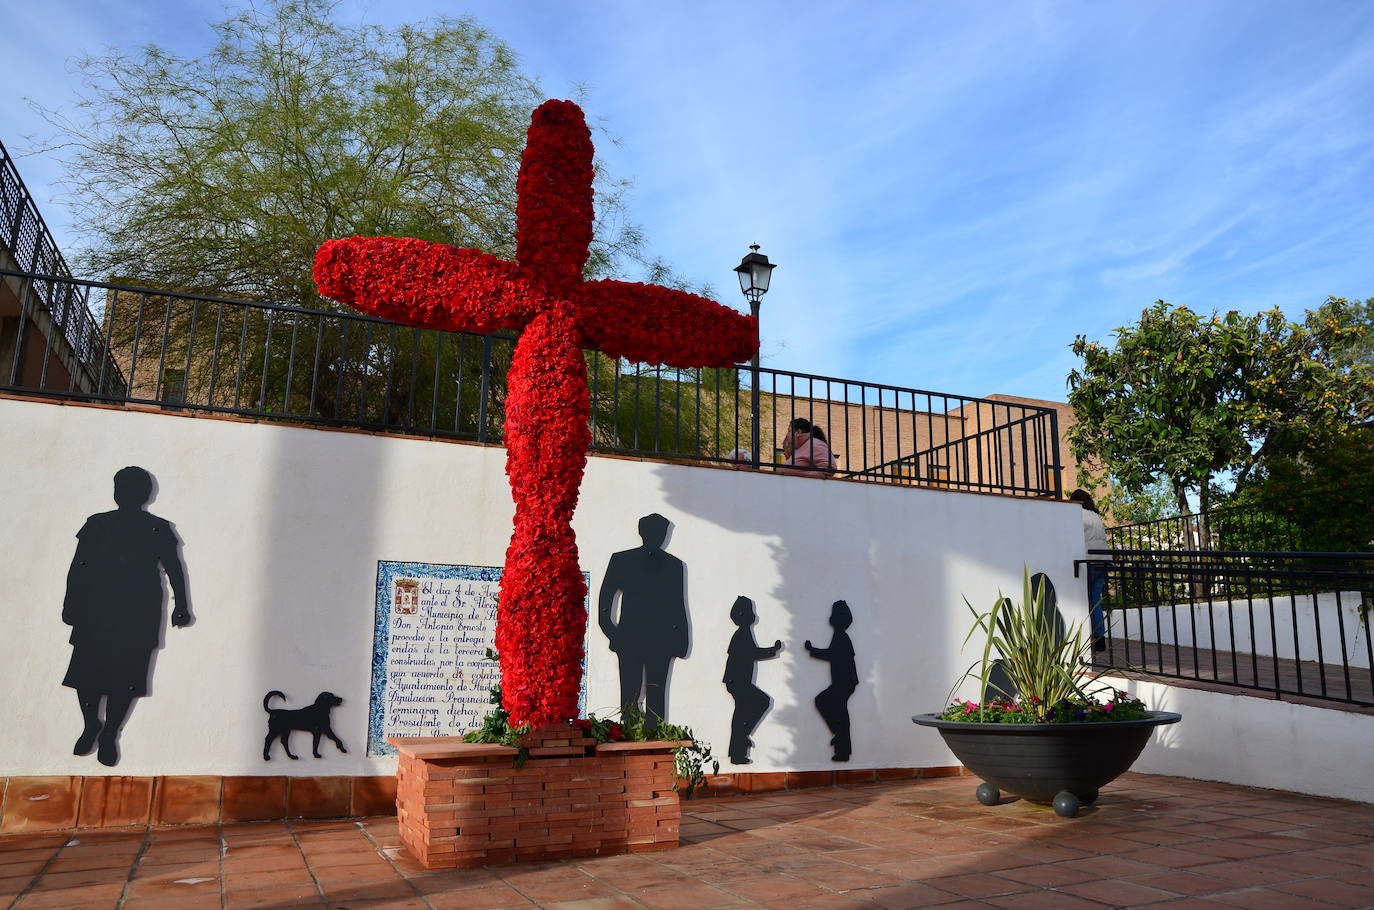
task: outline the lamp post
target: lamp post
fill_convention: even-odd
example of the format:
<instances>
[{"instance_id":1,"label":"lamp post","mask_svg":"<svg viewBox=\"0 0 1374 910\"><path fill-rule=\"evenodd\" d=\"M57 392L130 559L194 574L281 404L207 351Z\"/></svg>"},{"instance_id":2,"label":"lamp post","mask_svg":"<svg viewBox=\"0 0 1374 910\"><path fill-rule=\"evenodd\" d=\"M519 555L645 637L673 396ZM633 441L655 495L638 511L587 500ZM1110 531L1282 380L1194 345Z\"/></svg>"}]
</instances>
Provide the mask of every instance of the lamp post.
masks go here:
<instances>
[{"instance_id":1,"label":"lamp post","mask_svg":"<svg viewBox=\"0 0 1374 910\"><path fill-rule=\"evenodd\" d=\"M776 267L765 256L759 253L760 245L751 243L750 252L744 256L739 266L734 269L738 274L741 290L750 302L751 314L758 320L761 299L768 289L772 270ZM760 431L760 395L759 354L756 349L751 362L752 383L751 406L752 421L751 444L753 467L757 469L760 463L761 436Z\"/></svg>"}]
</instances>

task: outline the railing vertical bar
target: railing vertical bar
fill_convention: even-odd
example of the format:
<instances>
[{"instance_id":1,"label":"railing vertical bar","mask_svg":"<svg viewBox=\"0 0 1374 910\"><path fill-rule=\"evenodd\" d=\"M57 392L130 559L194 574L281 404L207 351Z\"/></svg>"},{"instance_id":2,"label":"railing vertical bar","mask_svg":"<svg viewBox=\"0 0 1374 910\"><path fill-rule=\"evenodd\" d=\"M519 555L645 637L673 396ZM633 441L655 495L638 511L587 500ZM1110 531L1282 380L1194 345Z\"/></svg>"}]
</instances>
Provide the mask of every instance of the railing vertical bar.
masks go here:
<instances>
[{"instance_id":1,"label":"railing vertical bar","mask_svg":"<svg viewBox=\"0 0 1374 910\"><path fill-rule=\"evenodd\" d=\"M160 345L160 351L155 388L154 399L162 403L163 397L163 385L167 348L169 343L172 308L172 296L163 295L167 303L164 309L164 320Z\"/></svg>"},{"instance_id":2,"label":"railing vertical bar","mask_svg":"<svg viewBox=\"0 0 1374 910\"><path fill-rule=\"evenodd\" d=\"M334 419L339 420L343 411L345 379L348 363L348 357L349 337L352 320L346 319L341 319L340 346L334 402Z\"/></svg>"},{"instance_id":3,"label":"railing vertical bar","mask_svg":"<svg viewBox=\"0 0 1374 910\"><path fill-rule=\"evenodd\" d=\"M199 301L193 299L189 333L186 341L187 353L183 368L183 404L189 398L191 390L191 381L194 343L197 336Z\"/></svg>"},{"instance_id":4,"label":"railing vertical bar","mask_svg":"<svg viewBox=\"0 0 1374 910\"><path fill-rule=\"evenodd\" d=\"M310 389L307 404L306 414L312 419L315 415L316 402L321 365L322 342L325 331L325 319L323 315L316 316L315 341L311 373Z\"/></svg>"},{"instance_id":5,"label":"railing vertical bar","mask_svg":"<svg viewBox=\"0 0 1374 910\"><path fill-rule=\"evenodd\" d=\"M415 429L415 407L417 392L418 370L420 354L420 343L421 337L419 328L412 328L411 338L412 344L410 386L407 401L407 415L406 424L409 429Z\"/></svg>"},{"instance_id":6,"label":"railing vertical bar","mask_svg":"<svg viewBox=\"0 0 1374 910\"><path fill-rule=\"evenodd\" d=\"M107 367L111 362L110 352L119 296L117 292L107 293L107 304L105 311L106 330L103 344L100 369L97 378L95 391L99 395L105 394L105 380L107 372Z\"/></svg>"},{"instance_id":7,"label":"railing vertical bar","mask_svg":"<svg viewBox=\"0 0 1374 910\"><path fill-rule=\"evenodd\" d=\"M467 336L459 335L458 340L458 346L456 372L455 391L454 432L461 432L462 392L464 380L464 366L465 358L463 342L467 340Z\"/></svg>"},{"instance_id":8,"label":"railing vertical bar","mask_svg":"<svg viewBox=\"0 0 1374 910\"><path fill-rule=\"evenodd\" d=\"M274 310L263 310L266 326L266 330L261 371L260 392L257 408L264 411L268 410L268 384L271 362L271 348L273 332L276 320Z\"/></svg>"},{"instance_id":9,"label":"railing vertical bar","mask_svg":"<svg viewBox=\"0 0 1374 910\"><path fill-rule=\"evenodd\" d=\"M291 394L294 378L294 362L298 341L300 313L293 313L292 326L288 355L287 371L285 387L283 395L283 412L289 414L295 413L291 406Z\"/></svg>"},{"instance_id":10,"label":"railing vertical bar","mask_svg":"<svg viewBox=\"0 0 1374 910\"><path fill-rule=\"evenodd\" d=\"M213 342L210 368L209 372L210 376L207 391L207 405L214 406L215 402L214 395L217 382L218 363L220 354L222 330L225 304L221 302L217 304L216 324Z\"/></svg>"},{"instance_id":11,"label":"railing vertical bar","mask_svg":"<svg viewBox=\"0 0 1374 910\"><path fill-rule=\"evenodd\" d=\"M1341 596L1343 585L1338 582L1335 586L1335 611L1337 619L1338 633L1341 650L1341 667L1346 693L1346 700L1353 700L1354 696L1351 680L1350 665L1348 649L1346 642L1346 633ZM1319 586L1314 586L1313 599L1315 613L1319 611Z\"/></svg>"}]
</instances>

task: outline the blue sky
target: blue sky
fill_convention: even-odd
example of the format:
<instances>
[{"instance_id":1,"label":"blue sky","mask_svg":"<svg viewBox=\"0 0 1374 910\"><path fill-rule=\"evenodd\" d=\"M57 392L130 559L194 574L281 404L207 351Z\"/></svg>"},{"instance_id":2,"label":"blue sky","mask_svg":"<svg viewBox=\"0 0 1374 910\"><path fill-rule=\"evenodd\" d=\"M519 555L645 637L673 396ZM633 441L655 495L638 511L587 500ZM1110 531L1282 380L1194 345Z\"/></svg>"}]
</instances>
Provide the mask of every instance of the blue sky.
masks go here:
<instances>
[{"instance_id":1,"label":"blue sky","mask_svg":"<svg viewBox=\"0 0 1374 910\"><path fill-rule=\"evenodd\" d=\"M1363 0L941 3L909 0L720 3L523 0L383 3L343 0L335 12L340 22L394 24L440 15L473 15L513 47L550 97L569 97L584 85L586 110L623 142L597 148L614 175L634 180L629 214L647 230L653 252L742 309L732 269L753 241L779 266L763 308L763 362L775 367L961 394L1006 393L1062 400L1074 334L1102 340L1159 297L1203 311L1281 307L1294 317L1330 296L1374 297L1374 4ZM110 45L130 50L151 41L188 57L207 49L224 7L199 0L49 0L12 5L0 43L0 141L19 153L50 131L22 98L60 107L78 90L65 59ZM19 167L60 241L74 248L55 155L21 157Z\"/></svg>"}]
</instances>

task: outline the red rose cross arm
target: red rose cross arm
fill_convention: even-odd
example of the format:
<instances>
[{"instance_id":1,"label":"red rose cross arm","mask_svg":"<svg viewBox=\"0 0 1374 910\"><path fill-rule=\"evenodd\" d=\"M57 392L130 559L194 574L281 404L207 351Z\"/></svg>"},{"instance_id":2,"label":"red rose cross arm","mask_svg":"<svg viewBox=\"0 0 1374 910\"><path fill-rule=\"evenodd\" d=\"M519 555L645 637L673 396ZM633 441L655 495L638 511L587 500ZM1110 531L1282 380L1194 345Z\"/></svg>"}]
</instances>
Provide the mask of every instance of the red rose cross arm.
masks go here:
<instances>
[{"instance_id":1,"label":"red rose cross arm","mask_svg":"<svg viewBox=\"0 0 1374 910\"><path fill-rule=\"evenodd\" d=\"M540 299L532 294L517 265L479 251L409 238L353 237L326 241L317 252L312 273L321 294L367 313L407 325L444 330L484 333L522 327L538 313Z\"/></svg>"},{"instance_id":2,"label":"red rose cross arm","mask_svg":"<svg viewBox=\"0 0 1374 910\"><path fill-rule=\"evenodd\" d=\"M677 367L727 367L750 360L759 346L757 319L704 297L656 285L609 280L585 282L579 296L576 316L584 345L636 362Z\"/></svg>"}]
</instances>

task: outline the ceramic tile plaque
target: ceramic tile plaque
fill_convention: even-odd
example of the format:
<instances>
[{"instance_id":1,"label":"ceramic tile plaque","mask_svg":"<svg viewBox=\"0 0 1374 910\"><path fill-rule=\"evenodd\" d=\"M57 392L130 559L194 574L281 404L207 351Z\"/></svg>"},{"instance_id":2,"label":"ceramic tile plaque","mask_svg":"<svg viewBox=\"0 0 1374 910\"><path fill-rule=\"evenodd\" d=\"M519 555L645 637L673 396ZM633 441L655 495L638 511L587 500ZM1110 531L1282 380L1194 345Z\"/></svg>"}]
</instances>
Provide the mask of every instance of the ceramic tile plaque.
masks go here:
<instances>
[{"instance_id":1,"label":"ceramic tile plaque","mask_svg":"<svg viewBox=\"0 0 1374 910\"><path fill-rule=\"evenodd\" d=\"M494 648L497 600L502 569L498 567L378 561L368 743L369 755L395 755L387 737L457 736L478 727L490 709L489 693L498 678L498 665L484 658L488 648ZM578 707L585 704L585 684Z\"/></svg>"}]
</instances>

